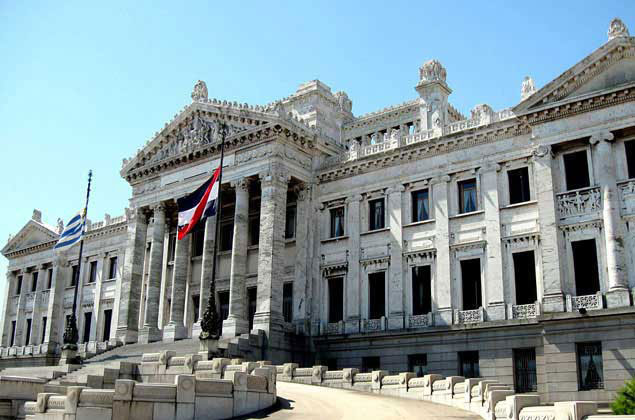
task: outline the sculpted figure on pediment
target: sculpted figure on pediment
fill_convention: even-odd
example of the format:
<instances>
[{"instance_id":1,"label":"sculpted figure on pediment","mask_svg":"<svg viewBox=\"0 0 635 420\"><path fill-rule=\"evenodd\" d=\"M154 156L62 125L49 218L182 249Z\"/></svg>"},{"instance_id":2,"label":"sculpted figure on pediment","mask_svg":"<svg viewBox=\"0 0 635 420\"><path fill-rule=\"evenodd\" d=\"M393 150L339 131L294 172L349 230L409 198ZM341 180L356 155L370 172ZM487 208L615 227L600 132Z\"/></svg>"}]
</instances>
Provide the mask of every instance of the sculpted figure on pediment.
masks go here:
<instances>
[{"instance_id":1,"label":"sculpted figure on pediment","mask_svg":"<svg viewBox=\"0 0 635 420\"><path fill-rule=\"evenodd\" d=\"M622 20L618 18L614 18L610 23L608 33L608 39L611 40L618 37L629 37L629 32L626 26L622 21Z\"/></svg>"},{"instance_id":2,"label":"sculpted figure on pediment","mask_svg":"<svg viewBox=\"0 0 635 420\"><path fill-rule=\"evenodd\" d=\"M447 74L446 70L438 60L431 60L424 63L420 70L420 81L424 81L428 82L433 81L440 81L445 82L446 80Z\"/></svg>"},{"instance_id":3,"label":"sculpted figure on pediment","mask_svg":"<svg viewBox=\"0 0 635 420\"><path fill-rule=\"evenodd\" d=\"M336 92L334 96L335 96L338 102L338 106L340 111L343 112L351 112L352 110L352 102L349 98L345 92L341 91L337 92Z\"/></svg>"},{"instance_id":4,"label":"sculpted figure on pediment","mask_svg":"<svg viewBox=\"0 0 635 420\"><path fill-rule=\"evenodd\" d=\"M522 83L521 90L521 100L523 100L532 95L536 90L535 86L534 81L530 76L526 76L523 81Z\"/></svg>"},{"instance_id":5,"label":"sculpted figure on pediment","mask_svg":"<svg viewBox=\"0 0 635 420\"><path fill-rule=\"evenodd\" d=\"M194 87L192 92L191 97L194 102L204 102L208 100L208 92L205 81L198 80Z\"/></svg>"}]
</instances>

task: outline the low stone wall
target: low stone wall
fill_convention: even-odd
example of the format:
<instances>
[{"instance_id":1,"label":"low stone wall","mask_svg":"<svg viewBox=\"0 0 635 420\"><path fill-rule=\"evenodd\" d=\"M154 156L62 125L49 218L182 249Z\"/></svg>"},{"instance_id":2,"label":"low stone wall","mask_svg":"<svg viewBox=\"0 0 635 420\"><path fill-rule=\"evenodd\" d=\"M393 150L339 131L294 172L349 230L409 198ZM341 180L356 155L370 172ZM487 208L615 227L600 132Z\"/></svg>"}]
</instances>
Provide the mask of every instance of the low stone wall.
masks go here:
<instances>
[{"instance_id":1,"label":"low stone wall","mask_svg":"<svg viewBox=\"0 0 635 420\"><path fill-rule=\"evenodd\" d=\"M48 366L56 365L59 361L60 357L60 349L59 345L51 343L46 343L35 345L4 347L0 347L0 369L15 367L25 367ZM88 359L118 346L107 341L101 342L93 341L91 342L79 344L78 349L78 353L84 359Z\"/></svg>"},{"instance_id":2,"label":"low stone wall","mask_svg":"<svg viewBox=\"0 0 635 420\"><path fill-rule=\"evenodd\" d=\"M45 379L13 376L0 376L0 419L25 418L24 407L26 402L34 400L38 394L45 391L45 385L47 381Z\"/></svg>"},{"instance_id":3,"label":"low stone wall","mask_svg":"<svg viewBox=\"0 0 635 420\"><path fill-rule=\"evenodd\" d=\"M412 373L408 372L391 375L381 370L368 373L359 373L357 369L345 369L329 372L325 366L314 366L310 368L299 368L297 364L290 363L275 367L278 381L298 383L355 390L412 399L424 400L449 405L470 411L487 420L505 419L510 420L606 420L635 419L635 415L627 416L597 415L597 403L589 401L575 401L557 402L551 405L542 405L538 394L515 394L513 387L494 380L486 380L479 378L468 379L458 376L445 377L434 374L417 377Z\"/></svg>"}]
</instances>

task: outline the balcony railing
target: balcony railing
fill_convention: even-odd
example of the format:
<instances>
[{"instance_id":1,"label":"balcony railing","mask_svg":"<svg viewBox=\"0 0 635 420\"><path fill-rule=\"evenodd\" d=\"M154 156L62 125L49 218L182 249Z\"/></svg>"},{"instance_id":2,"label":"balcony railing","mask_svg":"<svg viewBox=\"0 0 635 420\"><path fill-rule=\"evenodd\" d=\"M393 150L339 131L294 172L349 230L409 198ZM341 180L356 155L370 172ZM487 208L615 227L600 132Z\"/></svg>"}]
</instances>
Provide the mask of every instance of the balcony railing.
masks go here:
<instances>
[{"instance_id":1,"label":"balcony railing","mask_svg":"<svg viewBox=\"0 0 635 420\"><path fill-rule=\"evenodd\" d=\"M603 296L601 292L597 292L596 294L589 295L585 295L577 296L567 295L567 310L571 312L581 309L590 310L596 310L604 308Z\"/></svg>"},{"instance_id":2,"label":"balcony railing","mask_svg":"<svg viewBox=\"0 0 635 420\"><path fill-rule=\"evenodd\" d=\"M380 317L382 318L374 319L370 319L362 320L362 331L365 332L370 332L381 331L385 330L385 317Z\"/></svg>"},{"instance_id":3,"label":"balcony railing","mask_svg":"<svg viewBox=\"0 0 635 420\"><path fill-rule=\"evenodd\" d=\"M326 335L338 335L343 334L344 326L344 324L341 320L340 322L328 323L326 325Z\"/></svg>"},{"instance_id":4,"label":"balcony railing","mask_svg":"<svg viewBox=\"0 0 635 420\"><path fill-rule=\"evenodd\" d=\"M455 310L455 314L454 319L455 319L455 323L459 324L478 323L484 322L484 310L481 306L480 308L472 310Z\"/></svg>"},{"instance_id":5,"label":"balcony railing","mask_svg":"<svg viewBox=\"0 0 635 420\"><path fill-rule=\"evenodd\" d=\"M591 187L574 191L557 194L558 210L560 218L565 218L575 216L590 214L601 210L601 195L599 187Z\"/></svg>"},{"instance_id":6,"label":"balcony railing","mask_svg":"<svg viewBox=\"0 0 635 420\"><path fill-rule=\"evenodd\" d=\"M511 310L510 311L510 319L529 319L536 318L539 314L539 303L531 303L533 304L510 305Z\"/></svg>"},{"instance_id":7,"label":"balcony railing","mask_svg":"<svg viewBox=\"0 0 635 420\"><path fill-rule=\"evenodd\" d=\"M433 319L432 312L420 315L410 315L408 318L408 328L424 328L429 327L433 325Z\"/></svg>"}]
</instances>

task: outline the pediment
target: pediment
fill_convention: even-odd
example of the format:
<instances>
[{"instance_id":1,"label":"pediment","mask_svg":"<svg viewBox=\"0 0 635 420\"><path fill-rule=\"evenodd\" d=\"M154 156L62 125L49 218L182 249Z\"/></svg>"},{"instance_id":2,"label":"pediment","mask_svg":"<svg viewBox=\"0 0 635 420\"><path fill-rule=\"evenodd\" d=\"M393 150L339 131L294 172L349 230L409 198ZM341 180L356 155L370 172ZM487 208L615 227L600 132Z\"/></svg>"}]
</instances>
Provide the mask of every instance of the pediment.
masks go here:
<instances>
[{"instance_id":1,"label":"pediment","mask_svg":"<svg viewBox=\"0 0 635 420\"><path fill-rule=\"evenodd\" d=\"M518 104L512 111L517 115L538 110L543 108L561 104L583 97L592 96L597 93L607 92L625 86L635 84L635 38L629 37L620 37L608 42L539 90Z\"/></svg>"},{"instance_id":2,"label":"pediment","mask_svg":"<svg viewBox=\"0 0 635 420\"><path fill-rule=\"evenodd\" d=\"M2 250L2 254L6 255L11 252L27 248L52 241L58 239L59 235L50 227L42 223L39 223L33 220L29 220L25 226L14 236L12 236Z\"/></svg>"}]
</instances>

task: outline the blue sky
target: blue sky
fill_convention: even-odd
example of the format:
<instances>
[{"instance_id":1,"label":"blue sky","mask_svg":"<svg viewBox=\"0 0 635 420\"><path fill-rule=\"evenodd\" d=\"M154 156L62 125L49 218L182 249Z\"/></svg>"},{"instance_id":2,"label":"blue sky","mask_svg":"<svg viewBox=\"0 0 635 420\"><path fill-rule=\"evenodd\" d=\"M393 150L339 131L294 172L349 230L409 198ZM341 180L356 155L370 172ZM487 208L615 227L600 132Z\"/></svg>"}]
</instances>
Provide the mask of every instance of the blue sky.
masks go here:
<instances>
[{"instance_id":1,"label":"blue sky","mask_svg":"<svg viewBox=\"0 0 635 420\"><path fill-rule=\"evenodd\" d=\"M91 167L95 174L89 218L100 221L104 214L121 215L131 191L119 174L122 158L130 156L188 102L195 80L205 80L211 97L260 105L293 93L300 83L318 78L334 90L345 90L353 102L355 116L414 98L419 66L428 59L437 58L447 69L451 103L467 116L474 105L487 102L496 110L517 104L523 76L531 74L540 88L607 41L608 22L615 16L621 17L635 36L635 8L632 1L536 1L529 4L506 1L471 2L435 1L292 2L201 2L145 1L123 2L20 1L0 0L0 183L4 206L0 206L0 241L3 247L9 234L15 234L30 217L34 208L42 209L44 221L54 225L59 216L66 220L83 205L86 174ZM7 260L0 256L0 272L6 272ZM0 296L4 296L4 274L0 278Z\"/></svg>"}]
</instances>

